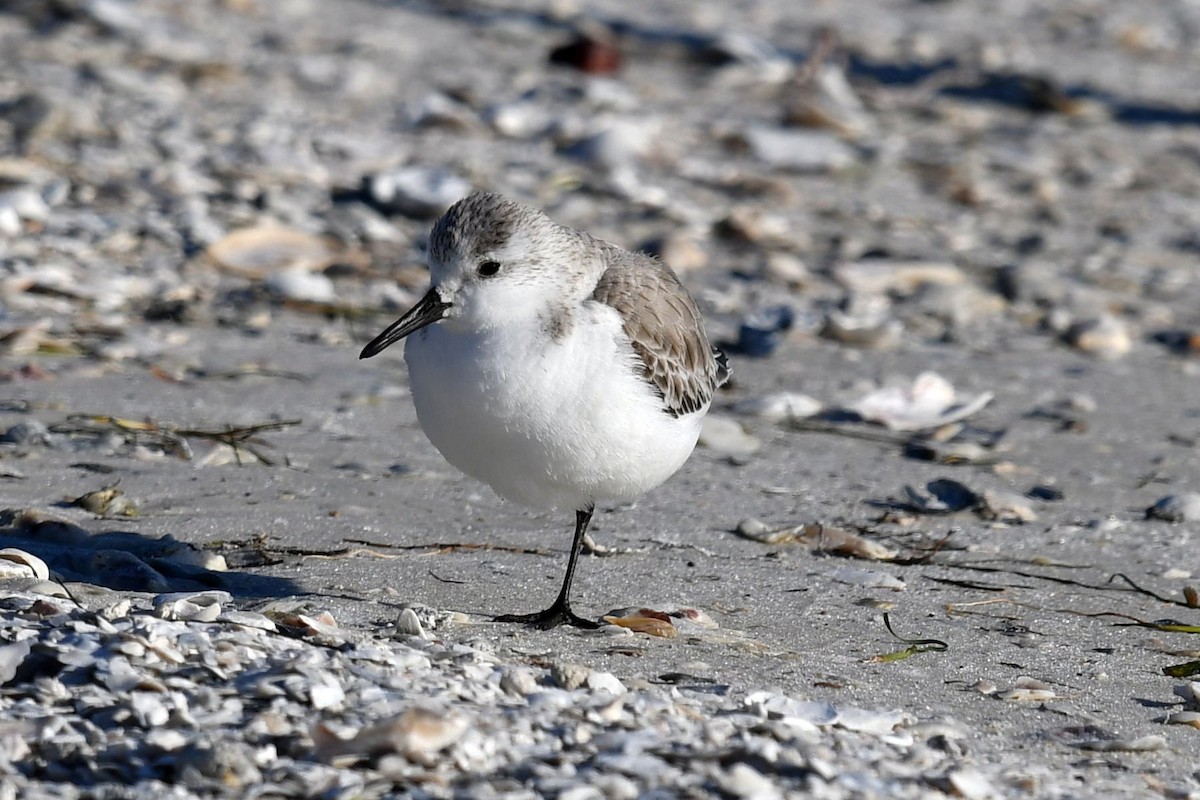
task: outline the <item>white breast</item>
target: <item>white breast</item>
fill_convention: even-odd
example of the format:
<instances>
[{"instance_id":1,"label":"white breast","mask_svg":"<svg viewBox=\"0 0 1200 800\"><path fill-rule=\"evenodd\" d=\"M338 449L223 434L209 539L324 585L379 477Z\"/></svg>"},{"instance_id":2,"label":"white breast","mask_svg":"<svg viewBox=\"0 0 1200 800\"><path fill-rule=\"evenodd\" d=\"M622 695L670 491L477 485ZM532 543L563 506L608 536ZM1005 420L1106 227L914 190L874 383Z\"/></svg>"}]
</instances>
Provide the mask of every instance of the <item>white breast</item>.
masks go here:
<instances>
[{"instance_id":1,"label":"white breast","mask_svg":"<svg viewBox=\"0 0 1200 800\"><path fill-rule=\"evenodd\" d=\"M539 508L581 509L592 503L629 501L664 482L682 465L696 445L703 411L680 418L671 417L633 362L635 357L622 332L616 311L591 302L578 312L572 332L561 341L554 341L540 328L507 328L487 333L455 332L438 323L409 337L405 349L414 403L423 431L449 462L462 471L490 485L501 496Z\"/></svg>"}]
</instances>

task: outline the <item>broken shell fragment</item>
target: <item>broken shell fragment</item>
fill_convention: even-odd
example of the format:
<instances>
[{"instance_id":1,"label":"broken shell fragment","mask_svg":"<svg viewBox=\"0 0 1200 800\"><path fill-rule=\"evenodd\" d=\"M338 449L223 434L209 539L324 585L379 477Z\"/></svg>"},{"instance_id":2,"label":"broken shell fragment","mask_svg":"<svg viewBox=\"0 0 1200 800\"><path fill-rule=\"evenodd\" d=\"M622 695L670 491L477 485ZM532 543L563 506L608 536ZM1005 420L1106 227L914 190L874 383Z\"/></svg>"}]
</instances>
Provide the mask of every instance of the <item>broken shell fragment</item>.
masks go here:
<instances>
[{"instance_id":1,"label":"broken shell fragment","mask_svg":"<svg viewBox=\"0 0 1200 800\"><path fill-rule=\"evenodd\" d=\"M785 544L796 543L807 544L815 551L870 560L894 560L899 552L842 528L815 523L773 529L757 519L745 519L738 524L736 531L742 537L765 544Z\"/></svg>"}]
</instances>

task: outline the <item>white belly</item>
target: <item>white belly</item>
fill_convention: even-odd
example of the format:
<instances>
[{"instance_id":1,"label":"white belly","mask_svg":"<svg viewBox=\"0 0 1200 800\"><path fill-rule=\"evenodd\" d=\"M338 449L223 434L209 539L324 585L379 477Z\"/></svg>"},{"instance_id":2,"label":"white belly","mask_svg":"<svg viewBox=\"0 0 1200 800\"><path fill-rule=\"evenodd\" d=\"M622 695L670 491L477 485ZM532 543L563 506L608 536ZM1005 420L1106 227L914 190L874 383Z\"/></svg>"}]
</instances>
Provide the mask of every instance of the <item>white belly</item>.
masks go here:
<instances>
[{"instance_id":1,"label":"white belly","mask_svg":"<svg viewBox=\"0 0 1200 800\"><path fill-rule=\"evenodd\" d=\"M633 350L620 347L614 333L620 330L619 318L609 309L595 309L563 342L554 342L539 330L492 333L456 332L439 323L411 335L404 347L416 412L425 434L452 465L489 485L503 497L538 508L581 509L593 503L629 501L664 482L686 461L697 441L703 411L680 418L671 417L633 364Z\"/></svg>"}]
</instances>

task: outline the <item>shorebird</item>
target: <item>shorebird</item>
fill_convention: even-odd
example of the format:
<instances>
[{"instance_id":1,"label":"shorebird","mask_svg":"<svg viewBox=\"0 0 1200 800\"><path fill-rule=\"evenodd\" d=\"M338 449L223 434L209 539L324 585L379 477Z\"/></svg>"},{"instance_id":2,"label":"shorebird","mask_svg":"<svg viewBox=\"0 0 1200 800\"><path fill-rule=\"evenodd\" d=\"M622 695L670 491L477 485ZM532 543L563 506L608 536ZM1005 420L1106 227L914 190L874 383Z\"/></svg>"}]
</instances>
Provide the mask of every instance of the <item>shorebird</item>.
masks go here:
<instances>
[{"instance_id":1,"label":"shorebird","mask_svg":"<svg viewBox=\"0 0 1200 800\"><path fill-rule=\"evenodd\" d=\"M697 306L672 270L647 254L630 252L578 230L557 224L541 212L493 193L476 193L456 203L434 224L428 249L432 286L418 303L364 347L359 358L370 358L403 338L412 396L420 426L450 464L492 487L500 496L535 508L573 510L577 518L562 588L553 604L537 614L496 616L496 621L527 623L544 629L564 624L593 629L599 625L572 612L570 592L581 548L596 504L629 502L663 483L682 466L698 442L701 420L729 373L724 355L710 345Z\"/></svg>"}]
</instances>

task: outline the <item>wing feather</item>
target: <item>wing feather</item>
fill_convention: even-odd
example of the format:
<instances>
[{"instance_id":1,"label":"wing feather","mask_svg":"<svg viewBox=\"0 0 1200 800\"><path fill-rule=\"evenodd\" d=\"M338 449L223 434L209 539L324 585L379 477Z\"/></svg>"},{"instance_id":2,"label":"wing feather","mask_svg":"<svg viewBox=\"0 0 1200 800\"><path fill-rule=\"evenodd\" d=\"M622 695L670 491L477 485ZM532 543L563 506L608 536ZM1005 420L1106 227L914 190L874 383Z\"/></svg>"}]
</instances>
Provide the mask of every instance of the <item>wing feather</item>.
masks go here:
<instances>
[{"instance_id":1,"label":"wing feather","mask_svg":"<svg viewBox=\"0 0 1200 800\"><path fill-rule=\"evenodd\" d=\"M615 309L622 318L624 331L641 363L644 375L664 402L664 411L676 417L699 411L708 405L716 388L725 382L729 373L724 355L710 345L699 310L676 275L665 265L643 254L632 254L613 248L608 269L603 273L591 298Z\"/></svg>"}]
</instances>

